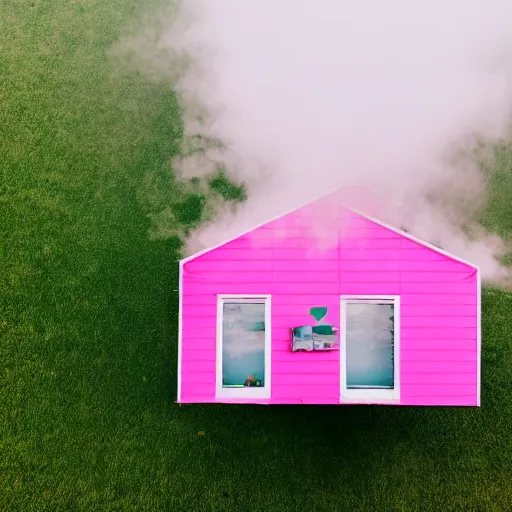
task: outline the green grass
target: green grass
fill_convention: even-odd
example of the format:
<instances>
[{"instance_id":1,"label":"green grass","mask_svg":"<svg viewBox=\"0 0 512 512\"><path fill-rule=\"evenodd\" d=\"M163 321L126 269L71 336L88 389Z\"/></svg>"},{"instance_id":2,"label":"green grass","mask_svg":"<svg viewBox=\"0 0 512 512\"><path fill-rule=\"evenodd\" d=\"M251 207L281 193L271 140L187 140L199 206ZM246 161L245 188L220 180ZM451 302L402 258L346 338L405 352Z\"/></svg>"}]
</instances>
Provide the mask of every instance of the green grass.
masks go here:
<instances>
[{"instance_id":1,"label":"green grass","mask_svg":"<svg viewBox=\"0 0 512 512\"><path fill-rule=\"evenodd\" d=\"M178 105L167 85L130 71L120 72L114 59L108 57L108 49L146 11L157 7L157 2L89 0L9 1L3 4L0 35L0 144L0 225L1 229L0 336L0 511L113 510L175 511L392 510L510 510L512 495L512 297L491 289L483 294L482 409L437 408L175 406L177 335L177 239L173 234L172 220L180 219L185 229L200 222L208 196L198 183L177 184L169 170L169 160L180 152L182 125ZM488 226L508 236L512 231L512 185L510 152L503 150L491 184L491 203L483 218ZM227 200L243 200L245 192L219 175L211 178L210 187Z\"/></svg>"}]
</instances>

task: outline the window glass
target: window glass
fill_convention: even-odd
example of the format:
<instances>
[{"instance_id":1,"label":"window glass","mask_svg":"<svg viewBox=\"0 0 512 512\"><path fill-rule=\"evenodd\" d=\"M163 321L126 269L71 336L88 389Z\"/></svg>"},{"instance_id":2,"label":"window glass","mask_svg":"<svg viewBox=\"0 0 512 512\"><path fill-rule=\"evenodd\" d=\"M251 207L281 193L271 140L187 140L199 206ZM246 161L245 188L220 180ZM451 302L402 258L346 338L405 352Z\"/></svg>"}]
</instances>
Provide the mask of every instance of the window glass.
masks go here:
<instances>
[{"instance_id":1,"label":"window glass","mask_svg":"<svg viewBox=\"0 0 512 512\"><path fill-rule=\"evenodd\" d=\"M368 388L381 388L394 389L394 304L358 303L347 302L346 307L346 389Z\"/></svg>"},{"instance_id":2,"label":"window glass","mask_svg":"<svg viewBox=\"0 0 512 512\"><path fill-rule=\"evenodd\" d=\"M255 303L229 301L223 302L222 337L222 387L265 387L265 302Z\"/></svg>"}]
</instances>

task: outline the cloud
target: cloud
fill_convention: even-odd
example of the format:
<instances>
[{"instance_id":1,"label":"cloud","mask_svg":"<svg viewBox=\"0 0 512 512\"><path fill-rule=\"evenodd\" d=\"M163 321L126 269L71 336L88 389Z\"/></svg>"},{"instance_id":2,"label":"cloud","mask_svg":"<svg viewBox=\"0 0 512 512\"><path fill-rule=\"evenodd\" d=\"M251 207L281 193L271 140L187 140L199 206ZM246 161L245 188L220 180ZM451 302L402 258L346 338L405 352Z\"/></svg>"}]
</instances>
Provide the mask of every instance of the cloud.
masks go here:
<instances>
[{"instance_id":1,"label":"cloud","mask_svg":"<svg viewBox=\"0 0 512 512\"><path fill-rule=\"evenodd\" d=\"M243 357L251 353L263 353L265 348L265 335L264 331L256 331L248 332L242 328L234 328L224 333L223 340L223 351L231 357Z\"/></svg>"},{"instance_id":2,"label":"cloud","mask_svg":"<svg viewBox=\"0 0 512 512\"><path fill-rule=\"evenodd\" d=\"M501 280L508 274L495 260L503 252L502 241L480 229L473 220L486 190L480 169L472 155L483 146L508 136L512 96L510 87L512 4L509 0L435 0L421 3L402 0L349 2L344 0L183 0L180 14L157 44L189 59L187 69L172 84L181 97L187 133L220 139L226 146L222 151L212 149L211 157L226 164L232 177L247 184L249 198L235 213L227 207L210 223L193 232L188 252L213 245L339 187L366 186L390 204L388 215L395 225L407 227L413 234L440 245L480 265L486 280ZM180 164L180 173L206 174L211 161L196 158Z\"/></svg>"}]
</instances>

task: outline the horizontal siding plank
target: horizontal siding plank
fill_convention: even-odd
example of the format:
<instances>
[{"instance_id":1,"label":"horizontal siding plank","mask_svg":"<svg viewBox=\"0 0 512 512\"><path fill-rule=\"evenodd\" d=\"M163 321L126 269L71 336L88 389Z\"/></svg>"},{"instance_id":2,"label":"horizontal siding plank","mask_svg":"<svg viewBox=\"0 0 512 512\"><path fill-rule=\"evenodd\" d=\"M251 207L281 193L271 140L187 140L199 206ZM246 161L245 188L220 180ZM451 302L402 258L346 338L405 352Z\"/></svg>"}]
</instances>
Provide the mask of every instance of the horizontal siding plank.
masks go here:
<instances>
[{"instance_id":1,"label":"horizontal siding plank","mask_svg":"<svg viewBox=\"0 0 512 512\"><path fill-rule=\"evenodd\" d=\"M347 271L343 269L340 276L341 283L380 283L401 283L401 273L394 271L363 271L359 272L353 271Z\"/></svg>"},{"instance_id":2,"label":"horizontal siding plank","mask_svg":"<svg viewBox=\"0 0 512 512\"><path fill-rule=\"evenodd\" d=\"M402 271L401 276L403 282L414 283L464 283L471 282L474 290L476 279L476 277L469 272L444 272L426 271L422 272L414 271Z\"/></svg>"},{"instance_id":3,"label":"horizontal siding plank","mask_svg":"<svg viewBox=\"0 0 512 512\"><path fill-rule=\"evenodd\" d=\"M305 270L301 272L286 272L274 271L271 277L275 283L287 284L288 283L295 283L299 284L304 283L339 283L339 271L321 271L311 272Z\"/></svg>"},{"instance_id":4,"label":"horizontal siding plank","mask_svg":"<svg viewBox=\"0 0 512 512\"><path fill-rule=\"evenodd\" d=\"M276 248L273 252L273 256L274 260L282 260L299 261L311 259L321 259L327 261L338 261L338 248L328 248L322 249L312 246L311 246L306 249L290 248Z\"/></svg>"},{"instance_id":5,"label":"horizontal siding plank","mask_svg":"<svg viewBox=\"0 0 512 512\"><path fill-rule=\"evenodd\" d=\"M206 317L211 318L211 317L215 318L217 313L217 306L215 301L209 305L203 305L195 304L187 305L183 308L182 317L184 322L191 321L195 323L196 319Z\"/></svg>"},{"instance_id":6,"label":"horizontal siding plank","mask_svg":"<svg viewBox=\"0 0 512 512\"><path fill-rule=\"evenodd\" d=\"M413 361L409 361L401 361L401 367L400 365L401 372L408 373L412 373L412 372L428 374L433 373L467 373L476 372L476 362L467 361L455 363L451 362L433 362Z\"/></svg>"},{"instance_id":7,"label":"horizontal siding plank","mask_svg":"<svg viewBox=\"0 0 512 512\"><path fill-rule=\"evenodd\" d=\"M475 282L451 283L417 283L404 281L402 284L402 293L420 294L429 293L456 294L470 294L475 295Z\"/></svg>"},{"instance_id":8,"label":"horizontal siding plank","mask_svg":"<svg viewBox=\"0 0 512 512\"><path fill-rule=\"evenodd\" d=\"M338 281L334 282L303 283L283 283L275 282L273 285L275 294L285 294L289 295L294 294L308 295L313 294L338 294L340 286Z\"/></svg>"},{"instance_id":9,"label":"horizontal siding plank","mask_svg":"<svg viewBox=\"0 0 512 512\"><path fill-rule=\"evenodd\" d=\"M187 339L187 343L191 343L197 340L201 343L201 340L216 340L216 330L215 326L203 327L197 327L193 325L184 324L182 328L182 334L183 340Z\"/></svg>"},{"instance_id":10,"label":"horizontal siding plank","mask_svg":"<svg viewBox=\"0 0 512 512\"><path fill-rule=\"evenodd\" d=\"M407 386L420 385L442 385L459 384L476 386L477 380L476 372L468 373L455 373L435 374L413 373L407 373L401 372L400 383L402 388L406 388Z\"/></svg>"},{"instance_id":11,"label":"horizontal siding plank","mask_svg":"<svg viewBox=\"0 0 512 512\"><path fill-rule=\"evenodd\" d=\"M380 239L402 240L402 236L389 230L383 229L381 227L367 224L361 227L346 225L340 225L340 237L342 240L349 239L359 239L363 238Z\"/></svg>"},{"instance_id":12,"label":"horizontal siding plank","mask_svg":"<svg viewBox=\"0 0 512 512\"><path fill-rule=\"evenodd\" d=\"M465 273L472 272L473 268L457 261L446 258L428 261L417 261L411 258L412 259L404 259L400 268L404 271L414 271L431 273L438 272L460 272ZM405 256L409 255L411 253L405 253Z\"/></svg>"},{"instance_id":13,"label":"horizontal siding plank","mask_svg":"<svg viewBox=\"0 0 512 512\"><path fill-rule=\"evenodd\" d=\"M342 283L340 287L340 293L350 295L376 295L380 294L385 295L396 295L400 294L401 287L401 283Z\"/></svg>"},{"instance_id":14,"label":"horizontal siding plank","mask_svg":"<svg viewBox=\"0 0 512 512\"><path fill-rule=\"evenodd\" d=\"M205 373L211 375L211 379L215 380L216 364L215 359L211 359L207 361L203 360L195 360L187 359L182 361L182 373L189 381L193 380L192 375L197 375Z\"/></svg>"},{"instance_id":15,"label":"horizontal siding plank","mask_svg":"<svg viewBox=\"0 0 512 512\"><path fill-rule=\"evenodd\" d=\"M310 356L309 358L298 358L294 361L273 361L272 368L272 373L287 373L310 374L339 373L339 363L335 360L326 361L324 360L320 360L312 361L311 358L311 354L306 353L304 354L294 353L298 356L305 355Z\"/></svg>"},{"instance_id":16,"label":"horizontal siding plank","mask_svg":"<svg viewBox=\"0 0 512 512\"><path fill-rule=\"evenodd\" d=\"M416 350L408 348L410 349L401 349L401 362L413 361L426 362L454 362L454 371L456 371L456 364L460 362L466 362L471 361L476 362L477 358L477 354L476 350L468 350L464 351L452 350L444 350L440 351L432 350Z\"/></svg>"},{"instance_id":17,"label":"horizontal siding plank","mask_svg":"<svg viewBox=\"0 0 512 512\"><path fill-rule=\"evenodd\" d=\"M401 398L414 397L422 397L467 396L476 395L476 385L470 384L450 384L449 386L436 384L422 384L424 385L412 386L407 386L400 390Z\"/></svg>"},{"instance_id":18,"label":"horizontal siding plank","mask_svg":"<svg viewBox=\"0 0 512 512\"><path fill-rule=\"evenodd\" d=\"M209 344L199 348L194 346L190 348L188 343L184 342L182 350L182 361L192 362L199 361L216 361L216 352L215 343L209 343Z\"/></svg>"},{"instance_id":19,"label":"horizontal siding plank","mask_svg":"<svg viewBox=\"0 0 512 512\"><path fill-rule=\"evenodd\" d=\"M295 265L296 270L258 270L257 265L254 265L254 272L248 264L238 269L237 262L225 262L223 269L206 270L199 268L187 269L184 273L184 277L187 287L195 284L210 283L246 283L250 284L273 281L285 283L290 282L331 282L340 279L342 283L395 283L402 282L402 292L407 293L435 293L439 292L462 293L474 293L475 283L472 279L468 280L465 274L459 273L440 273L435 275L427 273L407 273L396 271L380 269L376 270L364 269L362 262L358 262L362 270L347 270L345 263L341 263L339 270L325 269L318 264L319 270L299 269L301 265ZM213 265L213 262L199 262L203 264Z\"/></svg>"},{"instance_id":20,"label":"horizontal siding plank","mask_svg":"<svg viewBox=\"0 0 512 512\"><path fill-rule=\"evenodd\" d=\"M188 312L183 314L183 324L184 332L186 332L186 329L195 328L215 328L217 324L216 316L212 315L212 314L200 316L191 316Z\"/></svg>"},{"instance_id":21,"label":"horizontal siding plank","mask_svg":"<svg viewBox=\"0 0 512 512\"><path fill-rule=\"evenodd\" d=\"M273 272L328 272L339 273L339 264L337 260L324 260L320 259L306 260L287 260L275 259L273 262Z\"/></svg>"},{"instance_id":22,"label":"horizontal siding plank","mask_svg":"<svg viewBox=\"0 0 512 512\"><path fill-rule=\"evenodd\" d=\"M257 272L271 272L273 264L272 260L254 260L250 259L246 260L239 260L235 262L231 261L216 261L199 259L197 260L192 260L184 265L184 270L191 272L229 272L234 270L238 271Z\"/></svg>"},{"instance_id":23,"label":"horizontal siding plank","mask_svg":"<svg viewBox=\"0 0 512 512\"><path fill-rule=\"evenodd\" d=\"M206 372L190 371L186 370L188 371L182 376L182 384L186 382L190 386L197 384L206 385L211 384L215 384L215 372Z\"/></svg>"},{"instance_id":24,"label":"horizontal siding plank","mask_svg":"<svg viewBox=\"0 0 512 512\"><path fill-rule=\"evenodd\" d=\"M463 340L446 339L442 340L438 339L408 339L401 339L401 345L403 350L429 350L444 351L448 350L469 351L477 351L477 346L476 339L461 339Z\"/></svg>"},{"instance_id":25,"label":"horizontal siding plank","mask_svg":"<svg viewBox=\"0 0 512 512\"><path fill-rule=\"evenodd\" d=\"M273 327L285 328L289 328L307 325L312 325L316 323L315 319L309 314L309 307L308 310L303 312L302 314L298 314L290 312L290 314L285 314L275 311L273 315L272 322ZM339 315L335 315L333 312L329 312L322 320L322 323L329 323L329 319L336 324L339 324Z\"/></svg>"},{"instance_id":26,"label":"horizontal siding plank","mask_svg":"<svg viewBox=\"0 0 512 512\"><path fill-rule=\"evenodd\" d=\"M420 294L404 293L401 294L401 307L403 308L409 305L421 306L442 305L469 305L476 306L477 297L475 292L462 294L445 294L437 292L433 293L424 293Z\"/></svg>"},{"instance_id":27,"label":"horizontal siding plank","mask_svg":"<svg viewBox=\"0 0 512 512\"><path fill-rule=\"evenodd\" d=\"M272 353L272 362L281 363L281 362L292 363L316 364L319 362L334 362L336 365L336 372L339 373L338 365L340 360L339 351L328 351L304 352L295 352L291 351L289 342L286 345L279 349L274 349ZM295 371L303 373L303 369L302 365L299 365L298 369L294 370L292 365L288 367L293 369L290 371ZM278 366L273 369L274 374L278 372L282 373L282 369Z\"/></svg>"},{"instance_id":28,"label":"horizontal siding plank","mask_svg":"<svg viewBox=\"0 0 512 512\"><path fill-rule=\"evenodd\" d=\"M183 288L183 296L192 295L227 294L272 294L272 283L239 283L235 282L219 283L191 283L187 282Z\"/></svg>"},{"instance_id":29,"label":"horizontal siding plank","mask_svg":"<svg viewBox=\"0 0 512 512\"><path fill-rule=\"evenodd\" d=\"M272 326L272 339L273 343L289 342L290 338L290 332L289 327L278 327Z\"/></svg>"},{"instance_id":30,"label":"horizontal siding plank","mask_svg":"<svg viewBox=\"0 0 512 512\"><path fill-rule=\"evenodd\" d=\"M182 327L183 333L187 333L187 330L199 327L204 328L208 327L211 328L215 328L216 324L216 315L217 305L216 304L207 308L199 306L191 306L195 309L183 308L182 317ZM195 314L194 311L197 307L199 313Z\"/></svg>"},{"instance_id":31,"label":"horizontal siding plank","mask_svg":"<svg viewBox=\"0 0 512 512\"><path fill-rule=\"evenodd\" d=\"M228 243L222 247L222 250L247 249L272 249L274 240L272 236L263 237L261 236L255 237L243 236L245 237L240 237Z\"/></svg>"},{"instance_id":32,"label":"horizontal siding plank","mask_svg":"<svg viewBox=\"0 0 512 512\"><path fill-rule=\"evenodd\" d=\"M241 284L266 283L270 283L273 281L272 272L243 272L237 271L235 267L232 271L205 272L189 273L185 274L188 286L198 285L212 283L219 284L230 283Z\"/></svg>"},{"instance_id":33,"label":"horizontal siding plank","mask_svg":"<svg viewBox=\"0 0 512 512\"><path fill-rule=\"evenodd\" d=\"M477 320L476 315L470 316L456 316L452 317L444 316L418 316L420 317L405 316L401 315L401 327L404 328L444 327L459 328L457 327L470 328L477 328Z\"/></svg>"},{"instance_id":34,"label":"horizontal siding plank","mask_svg":"<svg viewBox=\"0 0 512 512\"><path fill-rule=\"evenodd\" d=\"M434 317L438 318L443 317L476 317L476 309L474 305L469 304L439 305L441 304L431 305L411 305L407 304L401 308L401 318L403 319L411 317Z\"/></svg>"},{"instance_id":35,"label":"horizontal siding plank","mask_svg":"<svg viewBox=\"0 0 512 512\"><path fill-rule=\"evenodd\" d=\"M290 350L290 341L288 336L286 339L276 339L273 335L272 340L272 351L273 355L278 352L289 352Z\"/></svg>"},{"instance_id":36,"label":"horizontal siding plank","mask_svg":"<svg viewBox=\"0 0 512 512\"><path fill-rule=\"evenodd\" d=\"M183 312L190 306L195 306L212 307L216 308L217 298L216 293L202 294L203 293L190 294L186 293L188 288L185 282L183 293L182 302Z\"/></svg>"},{"instance_id":37,"label":"horizontal siding plank","mask_svg":"<svg viewBox=\"0 0 512 512\"><path fill-rule=\"evenodd\" d=\"M279 307L285 305L290 307L299 306L311 307L311 305L335 305L339 306L340 297L338 291L331 293L321 293L314 289L313 293L305 294L291 294L286 291L278 295L272 296L272 308Z\"/></svg>"},{"instance_id":38,"label":"horizontal siding plank","mask_svg":"<svg viewBox=\"0 0 512 512\"><path fill-rule=\"evenodd\" d=\"M321 321L329 323L329 319L339 324L339 310L340 306L339 299L335 301L310 301L306 304L302 305L297 304L277 303L273 299L272 306L273 319L282 318L289 318L294 323L296 319L303 318L308 318L309 322L310 323L315 321L311 315L309 314L310 308L314 306L327 307L328 309L327 315ZM296 325L292 323L290 327ZM296 324L300 326L304 324Z\"/></svg>"},{"instance_id":39,"label":"horizontal siding plank","mask_svg":"<svg viewBox=\"0 0 512 512\"><path fill-rule=\"evenodd\" d=\"M339 386L335 384L313 385L290 384L288 385L282 385L272 388L272 398L278 399L287 398L298 398L302 399L313 398L318 398L325 399L329 397L336 399L339 395Z\"/></svg>"},{"instance_id":40,"label":"horizontal siding plank","mask_svg":"<svg viewBox=\"0 0 512 512\"><path fill-rule=\"evenodd\" d=\"M462 339L471 340L476 339L477 332L475 328L465 327L452 328L448 327L440 327L432 326L427 328L423 327L404 327L402 326L400 330L401 332L401 336L404 340L411 339L435 339L440 336L444 339Z\"/></svg>"},{"instance_id":41,"label":"horizontal siding plank","mask_svg":"<svg viewBox=\"0 0 512 512\"><path fill-rule=\"evenodd\" d=\"M335 282L315 283L278 283L242 283L232 282L218 283L204 282L200 283L196 282L187 282L183 287L183 296L187 297L200 295L204 297L210 295L210 300L216 301L216 294L275 294L277 300L281 298L279 296L301 295L299 302L309 300L309 296L331 295L339 297L339 292L340 286L338 281ZM201 299L184 301L183 304L200 303ZM351 286L355 286L348 284L345 286Z\"/></svg>"},{"instance_id":42,"label":"horizontal siding plank","mask_svg":"<svg viewBox=\"0 0 512 512\"><path fill-rule=\"evenodd\" d=\"M256 252L253 248L239 249L231 249L224 246L211 251L199 257L203 261L226 261L249 260L253 261L258 260L263 260L272 261L273 249L258 249Z\"/></svg>"},{"instance_id":43,"label":"horizontal siding plank","mask_svg":"<svg viewBox=\"0 0 512 512\"><path fill-rule=\"evenodd\" d=\"M206 382L199 380L193 380L187 375L183 375L181 386L181 393L182 399L186 399L187 396L191 396L202 397L208 399L214 399L215 395L215 381Z\"/></svg>"},{"instance_id":44,"label":"horizontal siding plank","mask_svg":"<svg viewBox=\"0 0 512 512\"><path fill-rule=\"evenodd\" d=\"M402 248L400 254L400 259L403 261L429 262L436 261L451 261L450 259L442 254L417 245L404 247L402 244ZM405 239L404 242L408 242Z\"/></svg>"},{"instance_id":45,"label":"horizontal siding plank","mask_svg":"<svg viewBox=\"0 0 512 512\"><path fill-rule=\"evenodd\" d=\"M441 254L431 248L419 243L418 242L407 237L403 237L402 246L403 249L408 250L418 250L427 251L435 254L439 254L445 259L449 259L448 257Z\"/></svg>"},{"instance_id":46,"label":"horizontal siding plank","mask_svg":"<svg viewBox=\"0 0 512 512\"><path fill-rule=\"evenodd\" d=\"M292 373L283 373L273 372L272 379L272 386L273 392L277 387L286 386L294 386L299 385L304 386L315 385L313 386L324 385L334 386L339 388L340 374L339 372L331 373L314 374Z\"/></svg>"},{"instance_id":47,"label":"horizontal siding plank","mask_svg":"<svg viewBox=\"0 0 512 512\"><path fill-rule=\"evenodd\" d=\"M306 405L339 405L339 393L335 395L335 394L331 393L328 397L321 396L317 396L313 398L304 397L300 399L300 403Z\"/></svg>"},{"instance_id":48,"label":"horizontal siding plank","mask_svg":"<svg viewBox=\"0 0 512 512\"><path fill-rule=\"evenodd\" d=\"M313 231L315 227L310 221L308 225L304 225L304 223L294 224L290 224L287 226L281 225L280 227L276 225L273 229L274 240L276 244L281 243L285 243L286 240L290 238L303 238L306 236L315 236L315 232ZM336 240L338 239L339 228L335 225L329 226L322 226L322 235L330 238Z\"/></svg>"},{"instance_id":49,"label":"horizontal siding plank","mask_svg":"<svg viewBox=\"0 0 512 512\"><path fill-rule=\"evenodd\" d=\"M442 397L438 396L430 397L426 396L420 397L404 397L400 400L402 405L415 406L477 406L476 393L468 396L446 396Z\"/></svg>"},{"instance_id":50,"label":"horizontal siding plank","mask_svg":"<svg viewBox=\"0 0 512 512\"><path fill-rule=\"evenodd\" d=\"M354 238L342 237L340 241L341 250L362 249L379 251L382 250L401 250L401 238L372 238L374 237Z\"/></svg>"},{"instance_id":51,"label":"horizontal siding plank","mask_svg":"<svg viewBox=\"0 0 512 512\"><path fill-rule=\"evenodd\" d=\"M340 260L339 266L342 273L351 272L374 272L378 271L380 272L393 271L397 272L401 270L401 262L396 260L391 260L383 261L385 260L368 261L352 260L347 259L343 260Z\"/></svg>"},{"instance_id":52,"label":"horizontal siding plank","mask_svg":"<svg viewBox=\"0 0 512 512\"><path fill-rule=\"evenodd\" d=\"M355 260L360 261L399 261L402 259L401 254L401 250L397 249L385 249L377 251L370 249L352 249L346 250L342 248L340 252L340 258L342 262Z\"/></svg>"},{"instance_id":53,"label":"horizontal siding plank","mask_svg":"<svg viewBox=\"0 0 512 512\"><path fill-rule=\"evenodd\" d=\"M289 249L299 252L303 252L311 248L319 246L319 244L323 243L323 240L307 235L309 234L304 232L300 235L290 233L285 236L276 236L275 241L275 250L285 251ZM338 243L337 238L332 238L331 247L337 247Z\"/></svg>"}]
</instances>

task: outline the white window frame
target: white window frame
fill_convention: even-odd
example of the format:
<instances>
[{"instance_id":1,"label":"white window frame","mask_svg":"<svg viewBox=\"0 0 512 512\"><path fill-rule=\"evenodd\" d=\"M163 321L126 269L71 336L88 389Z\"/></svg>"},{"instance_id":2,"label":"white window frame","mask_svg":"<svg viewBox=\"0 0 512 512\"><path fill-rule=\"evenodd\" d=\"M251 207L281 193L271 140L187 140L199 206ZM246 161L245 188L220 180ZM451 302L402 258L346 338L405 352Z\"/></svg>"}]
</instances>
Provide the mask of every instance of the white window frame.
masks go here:
<instances>
[{"instance_id":1,"label":"white window frame","mask_svg":"<svg viewBox=\"0 0 512 512\"><path fill-rule=\"evenodd\" d=\"M400 295L342 295L340 303L340 402L345 403L385 403L400 401ZM346 305L350 303L394 304L394 389L382 388L370 388L348 389L346 385Z\"/></svg>"},{"instance_id":2,"label":"white window frame","mask_svg":"<svg viewBox=\"0 0 512 512\"><path fill-rule=\"evenodd\" d=\"M266 399L271 398L271 295L233 294L219 294L217 297L217 324L216 357L216 398L222 398ZM264 386L259 387L227 388L223 387L223 363L222 359L223 345L223 304L227 302L256 303L265 303L265 357Z\"/></svg>"}]
</instances>

